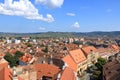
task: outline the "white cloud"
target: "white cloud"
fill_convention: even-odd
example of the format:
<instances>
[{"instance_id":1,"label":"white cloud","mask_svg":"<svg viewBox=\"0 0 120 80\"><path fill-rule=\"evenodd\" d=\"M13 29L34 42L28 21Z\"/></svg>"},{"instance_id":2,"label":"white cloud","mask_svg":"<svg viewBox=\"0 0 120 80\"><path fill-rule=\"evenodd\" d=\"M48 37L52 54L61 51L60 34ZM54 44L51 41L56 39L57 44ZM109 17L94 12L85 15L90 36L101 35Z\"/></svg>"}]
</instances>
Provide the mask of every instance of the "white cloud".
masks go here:
<instances>
[{"instance_id":1,"label":"white cloud","mask_svg":"<svg viewBox=\"0 0 120 80\"><path fill-rule=\"evenodd\" d=\"M77 28L81 27L80 26L78 22L75 22L72 26L72 27Z\"/></svg>"},{"instance_id":2,"label":"white cloud","mask_svg":"<svg viewBox=\"0 0 120 80\"><path fill-rule=\"evenodd\" d=\"M112 9L108 9L106 10L108 13L112 12Z\"/></svg>"},{"instance_id":3,"label":"white cloud","mask_svg":"<svg viewBox=\"0 0 120 80\"><path fill-rule=\"evenodd\" d=\"M45 28L43 27L39 27L39 30L45 30Z\"/></svg>"},{"instance_id":4,"label":"white cloud","mask_svg":"<svg viewBox=\"0 0 120 80\"><path fill-rule=\"evenodd\" d=\"M44 16L38 13L38 9L36 9L32 3L28 0L21 0L17 1L9 0L5 0L5 2L4 3L0 3L0 14L9 15L22 16L28 19L39 20L49 22L53 22L54 20L55 19L51 16L53 15L47 14L46 17L42 17Z\"/></svg>"},{"instance_id":5,"label":"white cloud","mask_svg":"<svg viewBox=\"0 0 120 80\"><path fill-rule=\"evenodd\" d=\"M49 8L55 8L59 7L59 9L62 5L64 1L65 0L36 0L36 3L44 5L48 7Z\"/></svg>"},{"instance_id":6,"label":"white cloud","mask_svg":"<svg viewBox=\"0 0 120 80\"><path fill-rule=\"evenodd\" d=\"M73 13L66 13L66 15L71 16L75 16L75 14Z\"/></svg>"}]
</instances>

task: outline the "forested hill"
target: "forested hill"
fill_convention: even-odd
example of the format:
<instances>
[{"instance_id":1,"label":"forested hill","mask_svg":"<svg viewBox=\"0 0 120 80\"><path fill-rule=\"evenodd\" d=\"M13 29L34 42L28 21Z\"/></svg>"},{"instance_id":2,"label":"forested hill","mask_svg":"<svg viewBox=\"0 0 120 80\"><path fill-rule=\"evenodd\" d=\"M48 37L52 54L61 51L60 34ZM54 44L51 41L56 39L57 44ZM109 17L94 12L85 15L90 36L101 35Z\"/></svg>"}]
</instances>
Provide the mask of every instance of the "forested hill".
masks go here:
<instances>
[{"instance_id":1,"label":"forested hill","mask_svg":"<svg viewBox=\"0 0 120 80\"><path fill-rule=\"evenodd\" d=\"M106 32L97 31L95 32L46 32L32 33L14 33L0 32L0 36L11 36L20 37L24 36L37 37L83 37L84 36L95 37L93 36L100 37L106 36L111 37L120 37L120 31Z\"/></svg>"}]
</instances>

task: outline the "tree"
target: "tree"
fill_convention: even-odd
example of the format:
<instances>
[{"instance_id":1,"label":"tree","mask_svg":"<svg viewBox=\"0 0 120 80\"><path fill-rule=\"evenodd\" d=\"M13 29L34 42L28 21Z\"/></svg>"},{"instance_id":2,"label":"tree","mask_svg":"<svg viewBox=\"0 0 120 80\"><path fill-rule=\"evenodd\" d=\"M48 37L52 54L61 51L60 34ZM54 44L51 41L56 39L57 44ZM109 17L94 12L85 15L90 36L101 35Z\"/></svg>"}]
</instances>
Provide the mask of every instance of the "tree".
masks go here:
<instances>
[{"instance_id":1,"label":"tree","mask_svg":"<svg viewBox=\"0 0 120 80\"><path fill-rule=\"evenodd\" d=\"M28 43L26 43L27 47L32 47L32 44Z\"/></svg>"},{"instance_id":2,"label":"tree","mask_svg":"<svg viewBox=\"0 0 120 80\"><path fill-rule=\"evenodd\" d=\"M25 54L23 52L17 51L16 50L15 55L18 59L19 58L23 56Z\"/></svg>"},{"instance_id":3,"label":"tree","mask_svg":"<svg viewBox=\"0 0 120 80\"><path fill-rule=\"evenodd\" d=\"M95 65L97 68L98 69L94 71L92 76L91 76L93 80L101 80L102 78L102 71L103 65L107 64L106 63L106 60L103 58L98 58L97 63L95 63Z\"/></svg>"},{"instance_id":4,"label":"tree","mask_svg":"<svg viewBox=\"0 0 120 80\"><path fill-rule=\"evenodd\" d=\"M103 65L107 64L106 63L106 60L103 58L98 58L97 63L95 65L98 69L102 70Z\"/></svg>"},{"instance_id":5,"label":"tree","mask_svg":"<svg viewBox=\"0 0 120 80\"><path fill-rule=\"evenodd\" d=\"M10 67L13 67L18 65L19 58L23 56L25 54L19 51L17 51L16 50L15 55L11 55L10 53L6 53L6 56L5 54L4 59L6 59L9 63Z\"/></svg>"},{"instance_id":6,"label":"tree","mask_svg":"<svg viewBox=\"0 0 120 80\"><path fill-rule=\"evenodd\" d=\"M102 63L100 64L104 65L106 64L106 60L105 59L100 57L99 59L98 57L98 63Z\"/></svg>"},{"instance_id":7,"label":"tree","mask_svg":"<svg viewBox=\"0 0 120 80\"><path fill-rule=\"evenodd\" d=\"M6 59L9 63L10 67L12 67L16 66L19 59L18 58L14 56L9 53L6 53L5 57L4 55L4 59Z\"/></svg>"}]
</instances>

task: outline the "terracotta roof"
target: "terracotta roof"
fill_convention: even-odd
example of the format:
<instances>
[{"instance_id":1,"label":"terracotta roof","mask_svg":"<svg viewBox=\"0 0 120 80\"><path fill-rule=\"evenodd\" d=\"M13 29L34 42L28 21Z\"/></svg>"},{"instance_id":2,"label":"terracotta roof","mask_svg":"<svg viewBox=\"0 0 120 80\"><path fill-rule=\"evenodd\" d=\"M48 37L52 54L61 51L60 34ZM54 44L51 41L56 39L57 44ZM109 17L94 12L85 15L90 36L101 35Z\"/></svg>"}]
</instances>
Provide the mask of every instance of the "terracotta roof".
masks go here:
<instances>
[{"instance_id":1,"label":"terracotta roof","mask_svg":"<svg viewBox=\"0 0 120 80\"><path fill-rule=\"evenodd\" d=\"M12 73L8 67L1 67L0 65L0 80L12 80Z\"/></svg>"},{"instance_id":2,"label":"terracotta roof","mask_svg":"<svg viewBox=\"0 0 120 80\"><path fill-rule=\"evenodd\" d=\"M0 79L3 80L4 80L4 68L2 67L0 67Z\"/></svg>"},{"instance_id":3,"label":"terracotta roof","mask_svg":"<svg viewBox=\"0 0 120 80\"><path fill-rule=\"evenodd\" d=\"M64 45L70 50L78 49L79 48L77 44L69 43L71 44L69 44Z\"/></svg>"},{"instance_id":4,"label":"terracotta roof","mask_svg":"<svg viewBox=\"0 0 120 80\"><path fill-rule=\"evenodd\" d=\"M77 50L73 50L69 52L70 54L70 55L76 63L79 63L85 60L86 60L86 58L84 54L81 49L75 49Z\"/></svg>"},{"instance_id":5,"label":"terracotta roof","mask_svg":"<svg viewBox=\"0 0 120 80\"><path fill-rule=\"evenodd\" d=\"M51 77L52 77L52 78L60 72L60 71L59 67L55 66L56 65L43 64L36 64L35 63L34 68L37 72L37 79L39 79L44 76Z\"/></svg>"},{"instance_id":6,"label":"terracotta roof","mask_svg":"<svg viewBox=\"0 0 120 80\"><path fill-rule=\"evenodd\" d=\"M0 53L0 57L4 57L5 55L5 53Z\"/></svg>"},{"instance_id":7,"label":"terracotta roof","mask_svg":"<svg viewBox=\"0 0 120 80\"><path fill-rule=\"evenodd\" d=\"M4 58L0 58L0 67L8 67L8 63Z\"/></svg>"},{"instance_id":8,"label":"terracotta roof","mask_svg":"<svg viewBox=\"0 0 120 80\"><path fill-rule=\"evenodd\" d=\"M75 50L70 51L70 53L62 59L63 61L67 63L67 65L71 67L74 71L77 71L77 64L79 64L81 62L86 60L86 58L83 52L79 49Z\"/></svg>"},{"instance_id":9,"label":"terracotta roof","mask_svg":"<svg viewBox=\"0 0 120 80\"><path fill-rule=\"evenodd\" d=\"M100 56L106 56L104 55L109 56L113 54L117 52L112 48L108 47L109 48L100 48L95 51L98 52Z\"/></svg>"},{"instance_id":10,"label":"terracotta roof","mask_svg":"<svg viewBox=\"0 0 120 80\"><path fill-rule=\"evenodd\" d=\"M77 65L71 57L72 56L68 55L66 56L62 59L66 64L67 62L67 65L75 71L77 71Z\"/></svg>"},{"instance_id":11,"label":"terracotta roof","mask_svg":"<svg viewBox=\"0 0 120 80\"><path fill-rule=\"evenodd\" d=\"M96 51L97 49L93 46L86 46L88 47L84 47L81 49L85 52L86 56L90 54L92 51Z\"/></svg>"},{"instance_id":12,"label":"terracotta roof","mask_svg":"<svg viewBox=\"0 0 120 80\"><path fill-rule=\"evenodd\" d=\"M116 45L112 45L112 46L115 50L119 50L119 47Z\"/></svg>"},{"instance_id":13,"label":"terracotta roof","mask_svg":"<svg viewBox=\"0 0 120 80\"><path fill-rule=\"evenodd\" d=\"M20 57L19 59L24 62L28 62L32 59L32 55L28 53L25 53L24 56Z\"/></svg>"},{"instance_id":14,"label":"terracotta roof","mask_svg":"<svg viewBox=\"0 0 120 80\"><path fill-rule=\"evenodd\" d=\"M13 54L17 51L15 49L11 49L10 48L9 53Z\"/></svg>"},{"instance_id":15,"label":"terracotta roof","mask_svg":"<svg viewBox=\"0 0 120 80\"><path fill-rule=\"evenodd\" d=\"M76 80L75 74L74 73L70 68L66 67L62 73L60 79L61 80Z\"/></svg>"}]
</instances>

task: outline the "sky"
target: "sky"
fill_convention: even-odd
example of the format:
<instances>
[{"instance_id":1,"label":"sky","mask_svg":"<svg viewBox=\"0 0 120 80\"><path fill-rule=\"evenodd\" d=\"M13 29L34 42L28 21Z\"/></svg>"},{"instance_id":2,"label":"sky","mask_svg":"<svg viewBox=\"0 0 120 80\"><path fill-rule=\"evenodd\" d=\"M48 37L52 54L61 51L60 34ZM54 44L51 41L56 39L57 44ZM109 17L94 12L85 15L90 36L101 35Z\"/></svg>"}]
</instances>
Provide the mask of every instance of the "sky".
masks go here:
<instances>
[{"instance_id":1,"label":"sky","mask_svg":"<svg viewBox=\"0 0 120 80\"><path fill-rule=\"evenodd\" d=\"M83 32L102 31L120 31L120 0L0 0L0 32L6 32L25 33L46 32L50 31L57 32Z\"/></svg>"}]
</instances>

